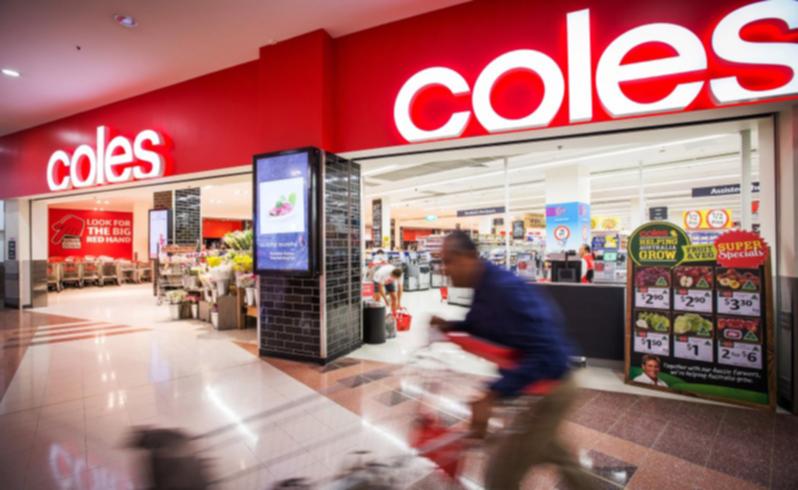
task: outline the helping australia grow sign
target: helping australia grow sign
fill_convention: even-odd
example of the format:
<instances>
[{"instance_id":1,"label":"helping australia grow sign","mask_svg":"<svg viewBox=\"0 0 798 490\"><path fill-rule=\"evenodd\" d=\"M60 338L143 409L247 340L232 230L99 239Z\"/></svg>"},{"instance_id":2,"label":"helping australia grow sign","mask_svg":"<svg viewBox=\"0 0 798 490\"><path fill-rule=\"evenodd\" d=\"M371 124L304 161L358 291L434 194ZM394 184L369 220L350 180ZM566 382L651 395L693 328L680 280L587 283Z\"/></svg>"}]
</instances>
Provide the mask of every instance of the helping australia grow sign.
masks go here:
<instances>
[{"instance_id":1,"label":"helping australia grow sign","mask_svg":"<svg viewBox=\"0 0 798 490\"><path fill-rule=\"evenodd\" d=\"M626 382L700 396L757 406L774 407L772 362L771 293L768 268L768 249L764 240L755 233L747 231L729 231L709 245L692 245L686 233L675 225L663 222L653 222L640 227L630 235L626 343Z\"/></svg>"}]
</instances>

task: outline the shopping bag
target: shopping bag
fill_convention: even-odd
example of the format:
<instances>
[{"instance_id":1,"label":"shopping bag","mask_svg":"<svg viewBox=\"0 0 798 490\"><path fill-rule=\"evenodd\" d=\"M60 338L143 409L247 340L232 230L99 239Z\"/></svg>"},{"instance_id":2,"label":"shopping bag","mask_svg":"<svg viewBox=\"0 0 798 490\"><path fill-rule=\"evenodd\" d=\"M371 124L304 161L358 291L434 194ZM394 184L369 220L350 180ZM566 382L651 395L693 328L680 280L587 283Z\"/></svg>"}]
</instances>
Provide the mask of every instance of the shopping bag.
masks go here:
<instances>
[{"instance_id":1,"label":"shopping bag","mask_svg":"<svg viewBox=\"0 0 798 490\"><path fill-rule=\"evenodd\" d=\"M390 312L386 317L385 320L386 338L395 338L397 334L397 324L396 320Z\"/></svg>"},{"instance_id":2,"label":"shopping bag","mask_svg":"<svg viewBox=\"0 0 798 490\"><path fill-rule=\"evenodd\" d=\"M396 317L396 327L398 331L406 331L410 329L411 324L412 320L412 316L408 313L406 309L403 308L397 312Z\"/></svg>"}]
</instances>

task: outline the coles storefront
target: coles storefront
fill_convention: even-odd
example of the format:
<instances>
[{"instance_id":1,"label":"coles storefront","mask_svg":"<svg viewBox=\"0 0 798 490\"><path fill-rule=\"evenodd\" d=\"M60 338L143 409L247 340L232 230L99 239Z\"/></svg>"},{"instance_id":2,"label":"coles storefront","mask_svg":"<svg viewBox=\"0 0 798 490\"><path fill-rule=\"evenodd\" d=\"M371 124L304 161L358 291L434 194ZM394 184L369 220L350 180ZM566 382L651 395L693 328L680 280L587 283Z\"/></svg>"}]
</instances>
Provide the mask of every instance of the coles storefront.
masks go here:
<instances>
[{"instance_id":1,"label":"coles storefront","mask_svg":"<svg viewBox=\"0 0 798 490\"><path fill-rule=\"evenodd\" d=\"M336 38L320 30L260 48L259 57L250 62L0 138L0 198L5 199L5 270L15 270L17 305L30 305L34 264L73 245L74 229L85 229L85 244L112 247L118 256L146 261L147 241L138 249L136 235L161 190L169 190L176 204L179 191L229 183L252 185L252 156L312 145L357 162L363 181L363 243L401 248L402 237L425 237L432 232L408 230L434 227L438 230L465 228L495 244L508 267L522 255L536 256L544 280L569 279L568 254L582 244L624 243L624 237L649 220L665 220L687 229L693 244L709 243L728 228L756 230L772 248L774 363L779 401L792 407L796 381L794 296L798 291L798 270L791 253L796 241L794 172L798 165L798 1L719 0L662 2L478 0ZM102 192L146 192L148 204L119 212ZM542 244L530 252L510 239L510 223L537 222L532 216L546 215L538 235L519 224L518 241ZM610 327L599 326L594 341L617 353L624 350ZM317 349L325 360L339 333L322 327ZM578 293L573 301L603 304L616 293ZM620 245L606 265L627 270L619 260L625 245ZM488 217L472 217L468 209L494 209ZM599 230L603 223L618 223L618 230ZM618 231L610 238L597 232ZM81 205L57 206L67 200Z\"/></svg>"}]
</instances>

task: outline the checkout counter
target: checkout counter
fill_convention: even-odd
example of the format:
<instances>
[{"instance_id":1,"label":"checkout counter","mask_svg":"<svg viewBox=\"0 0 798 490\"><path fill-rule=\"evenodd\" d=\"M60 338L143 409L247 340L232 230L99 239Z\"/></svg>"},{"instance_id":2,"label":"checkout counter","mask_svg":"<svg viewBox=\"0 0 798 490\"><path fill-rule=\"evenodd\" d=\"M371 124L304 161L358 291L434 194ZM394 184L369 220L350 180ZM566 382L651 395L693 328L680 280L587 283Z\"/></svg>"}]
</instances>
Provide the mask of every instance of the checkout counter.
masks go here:
<instances>
[{"instance_id":1,"label":"checkout counter","mask_svg":"<svg viewBox=\"0 0 798 490\"><path fill-rule=\"evenodd\" d=\"M536 287L545 292L560 308L565 320L566 338L573 345L574 354L592 358L620 361L624 360L624 350L626 286L622 283L596 283L588 284L561 282L553 283L537 283Z\"/></svg>"}]
</instances>

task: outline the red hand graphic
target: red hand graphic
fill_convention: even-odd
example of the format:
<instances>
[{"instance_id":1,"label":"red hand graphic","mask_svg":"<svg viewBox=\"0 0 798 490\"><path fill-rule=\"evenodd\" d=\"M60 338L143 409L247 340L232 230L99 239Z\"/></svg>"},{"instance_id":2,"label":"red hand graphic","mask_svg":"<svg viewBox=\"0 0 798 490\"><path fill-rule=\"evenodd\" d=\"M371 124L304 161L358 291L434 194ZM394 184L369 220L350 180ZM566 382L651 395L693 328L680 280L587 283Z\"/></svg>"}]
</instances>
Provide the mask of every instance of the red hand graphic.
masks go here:
<instances>
[{"instance_id":1,"label":"red hand graphic","mask_svg":"<svg viewBox=\"0 0 798 490\"><path fill-rule=\"evenodd\" d=\"M54 233L51 238L51 243L60 245L65 235L76 236L82 236L85 226L85 221L82 219L74 215L67 215L51 225L51 227Z\"/></svg>"}]
</instances>

